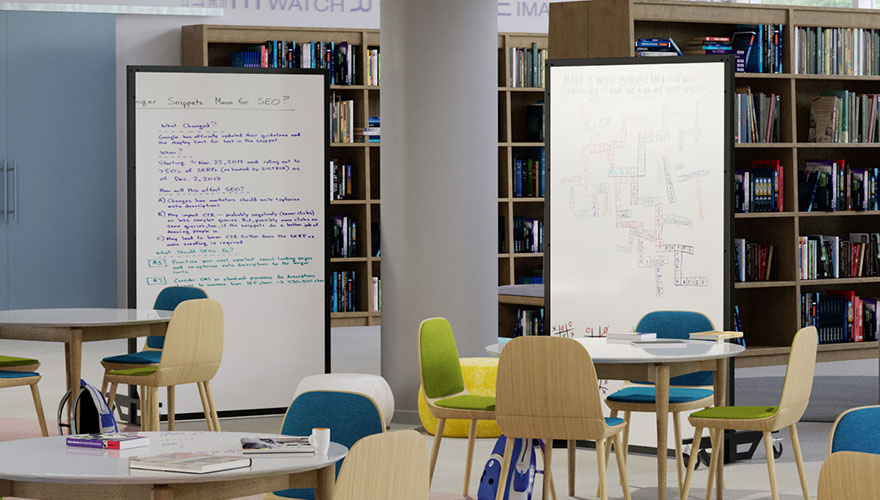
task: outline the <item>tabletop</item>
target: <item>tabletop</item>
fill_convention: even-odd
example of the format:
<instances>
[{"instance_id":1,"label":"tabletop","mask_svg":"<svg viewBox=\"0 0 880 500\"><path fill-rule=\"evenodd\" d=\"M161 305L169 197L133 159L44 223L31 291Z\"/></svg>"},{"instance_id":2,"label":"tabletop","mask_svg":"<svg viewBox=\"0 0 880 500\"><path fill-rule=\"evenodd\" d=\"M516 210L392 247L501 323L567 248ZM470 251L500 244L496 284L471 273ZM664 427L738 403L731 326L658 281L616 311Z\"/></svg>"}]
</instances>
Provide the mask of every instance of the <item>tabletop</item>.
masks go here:
<instances>
[{"instance_id":1,"label":"tabletop","mask_svg":"<svg viewBox=\"0 0 880 500\"><path fill-rule=\"evenodd\" d=\"M318 469L342 459L348 452L347 447L331 442L328 455L303 454L277 454L270 456L252 456L252 463L250 467L204 474L190 474L129 469L130 457L143 457L168 453L183 452L204 453L228 456L242 456L240 441L241 437L270 436L266 434L229 432L147 432L138 434L150 436L150 446L123 450L107 450L65 446L66 435L0 442L0 479L19 481L95 484L163 484L203 482L246 479L276 474L287 474Z\"/></svg>"},{"instance_id":2,"label":"tabletop","mask_svg":"<svg viewBox=\"0 0 880 500\"><path fill-rule=\"evenodd\" d=\"M44 309L0 310L0 326L58 327L68 328L144 324L168 322L171 316L171 311L144 309L107 308L52 308Z\"/></svg>"},{"instance_id":3,"label":"tabletop","mask_svg":"<svg viewBox=\"0 0 880 500\"><path fill-rule=\"evenodd\" d=\"M574 338L586 348L594 363L664 363L698 361L731 357L743 352L746 348L737 344L704 340L684 340L673 343L667 343L644 341L633 343L629 341L609 341L605 338L586 338ZM506 342L486 346L486 351L498 356Z\"/></svg>"}]
</instances>

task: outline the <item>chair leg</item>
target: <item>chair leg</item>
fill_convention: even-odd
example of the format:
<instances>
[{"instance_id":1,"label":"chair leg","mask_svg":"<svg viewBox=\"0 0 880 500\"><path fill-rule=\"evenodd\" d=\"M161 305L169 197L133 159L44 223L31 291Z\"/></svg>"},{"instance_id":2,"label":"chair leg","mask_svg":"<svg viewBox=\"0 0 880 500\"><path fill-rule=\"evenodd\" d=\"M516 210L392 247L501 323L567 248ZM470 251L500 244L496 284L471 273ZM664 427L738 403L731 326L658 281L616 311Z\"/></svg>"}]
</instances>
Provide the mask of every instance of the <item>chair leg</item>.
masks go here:
<instances>
[{"instance_id":1,"label":"chair leg","mask_svg":"<svg viewBox=\"0 0 880 500\"><path fill-rule=\"evenodd\" d=\"M542 500L546 500L550 498L550 493L552 482L552 459L553 439L549 438L545 440L544 455L544 476L542 496Z\"/></svg>"},{"instance_id":2,"label":"chair leg","mask_svg":"<svg viewBox=\"0 0 880 500\"><path fill-rule=\"evenodd\" d=\"M507 437L501 467L498 486L496 492L496 500L503 500L507 484L506 479L508 475L510 467L514 444L514 438L510 437ZM442 427L445 423L445 419L440 419L437 432L435 436L435 451L439 444L439 440L436 440L436 435L442 435ZM431 471L433 474L434 462L436 458L436 453L432 453Z\"/></svg>"},{"instance_id":3,"label":"chair leg","mask_svg":"<svg viewBox=\"0 0 880 500\"><path fill-rule=\"evenodd\" d=\"M610 455L612 444L616 442L610 437L606 439L605 447L606 447L605 459L606 465L610 463ZM616 455L620 453L620 442L618 441L614 446ZM612 410L610 413L610 417L615 418L618 414L618 410Z\"/></svg>"},{"instance_id":4,"label":"chair leg","mask_svg":"<svg viewBox=\"0 0 880 500\"><path fill-rule=\"evenodd\" d=\"M607 500L607 479L605 445L605 439L598 439L595 441L597 453L598 473L598 497L602 500Z\"/></svg>"},{"instance_id":5,"label":"chair leg","mask_svg":"<svg viewBox=\"0 0 880 500\"><path fill-rule=\"evenodd\" d=\"M168 386L167 389L168 413L168 431L174 431L175 418L175 386Z\"/></svg>"},{"instance_id":6,"label":"chair leg","mask_svg":"<svg viewBox=\"0 0 880 500\"><path fill-rule=\"evenodd\" d=\"M629 490L626 466L623 456L619 451L621 446L621 438L619 434L614 434L613 439L616 452L615 452L619 473L620 483L623 489L624 497L625 500L629 500L631 499Z\"/></svg>"},{"instance_id":7,"label":"chair leg","mask_svg":"<svg viewBox=\"0 0 880 500\"><path fill-rule=\"evenodd\" d=\"M469 484L471 473L473 458L473 453L477 427L478 419L472 419L469 423L468 442L463 489L463 496L467 497L469 490Z\"/></svg>"},{"instance_id":8,"label":"chair leg","mask_svg":"<svg viewBox=\"0 0 880 500\"><path fill-rule=\"evenodd\" d=\"M692 450L689 456L689 459L683 487L680 492L680 499L685 500L688 496L691 482L698 458L699 444L702 438L702 427L695 427L695 431L692 446Z\"/></svg>"},{"instance_id":9,"label":"chair leg","mask_svg":"<svg viewBox=\"0 0 880 500\"><path fill-rule=\"evenodd\" d=\"M706 500L710 500L714 482L717 462L721 455L717 451L717 438L718 430L709 428L709 433L712 452L709 466L707 482L706 496Z\"/></svg>"},{"instance_id":10,"label":"chair leg","mask_svg":"<svg viewBox=\"0 0 880 500\"><path fill-rule=\"evenodd\" d=\"M575 482L576 460L576 440L567 440L568 464L568 496L575 496Z\"/></svg>"},{"instance_id":11,"label":"chair leg","mask_svg":"<svg viewBox=\"0 0 880 500\"><path fill-rule=\"evenodd\" d=\"M433 478L435 467L439 452L440 444L445 426L446 419L441 417L438 421L437 428L435 431L430 463L429 478L429 485ZM510 442L511 438L508 438L508 442Z\"/></svg>"},{"instance_id":12,"label":"chair leg","mask_svg":"<svg viewBox=\"0 0 880 500\"><path fill-rule=\"evenodd\" d=\"M210 409L207 398L205 393L204 382L197 382L197 386L199 391L207 427L209 432L214 430L213 419L211 415Z\"/></svg>"},{"instance_id":13,"label":"chair leg","mask_svg":"<svg viewBox=\"0 0 880 500\"><path fill-rule=\"evenodd\" d=\"M101 394L106 397L109 383L105 374L103 378L102 377Z\"/></svg>"},{"instance_id":14,"label":"chair leg","mask_svg":"<svg viewBox=\"0 0 880 500\"><path fill-rule=\"evenodd\" d=\"M676 457L676 466L678 482L678 490L681 491L683 486L683 458L682 443L680 421L680 412L672 412L673 420L674 434Z\"/></svg>"},{"instance_id":15,"label":"chair leg","mask_svg":"<svg viewBox=\"0 0 880 500\"><path fill-rule=\"evenodd\" d=\"M140 416L141 430L143 431L147 431L151 430L151 419L150 412L151 408L150 395L148 390L145 390L144 386L139 386L141 418Z\"/></svg>"},{"instance_id":16,"label":"chair leg","mask_svg":"<svg viewBox=\"0 0 880 500\"><path fill-rule=\"evenodd\" d=\"M152 428L156 431L161 431L160 423L159 396L158 392L160 388L156 387L151 387L151 408Z\"/></svg>"},{"instance_id":17,"label":"chair leg","mask_svg":"<svg viewBox=\"0 0 880 500\"><path fill-rule=\"evenodd\" d=\"M48 432L44 412L38 387L36 383L30 385L31 390L34 404L42 434L43 437L48 437Z\"/></svg>"},{"instance_id":18,"label":"chair leg","mask_svg":"<svg viewBox=\"0 0 880 500\"><path fill-rule=\"evenodd\" d=\"M108 407L112 413L114 409L115 405L115 399L118 386L115 382L109 385L109 392L107 398Z\"/></svg>"},{"instance_id":19,"label":"chair leg","mask_svg":"<svg viewBox=\"0 0 880 500\"><path fill-rule=\"evenodd\" d=\"M211 415L213 419L214 427L214 432L221 432L221 429L219 419L214 400L212 390L210 385L210 381L205 381L204 384L206 394L210 408Z\"/></svg>"},{"instance_id":20,"label":"chair leg","mask_svg":"<svg viewBox=\"0 0 880 500\"><path fill-rule=\"evenodd\" d=\"M622 452L624 456L624 462L626 462L628 457L628 447L629 441L630 427L631 411L625 411L624 414L625 426L623 431L622 444Z\"/></svg>"},{"instance_id":21,"label":"chair leg","mask_svg":"<svg viewBox=\"0 0 880 500\"><path fill-rule=\"evenodd\" d=\"M810 499L804 468L803 459L795 423L788 427L792 443L793 451L795 457L803 494L805 500L810 500Z\"/></svg>"},{"instance_id":22,"label":"chair leg","mask_svg":"<svg viewBox=\"0 0 880 500\"><path fill-rule=\"evenodd\" d=\"M772 500L779 500L775 467L775 461L773 453L771 432L765 431L763 434L765 449L767 456L767 461L769 477L771 489L771 494Z\"/></svg>"}]
</instances>

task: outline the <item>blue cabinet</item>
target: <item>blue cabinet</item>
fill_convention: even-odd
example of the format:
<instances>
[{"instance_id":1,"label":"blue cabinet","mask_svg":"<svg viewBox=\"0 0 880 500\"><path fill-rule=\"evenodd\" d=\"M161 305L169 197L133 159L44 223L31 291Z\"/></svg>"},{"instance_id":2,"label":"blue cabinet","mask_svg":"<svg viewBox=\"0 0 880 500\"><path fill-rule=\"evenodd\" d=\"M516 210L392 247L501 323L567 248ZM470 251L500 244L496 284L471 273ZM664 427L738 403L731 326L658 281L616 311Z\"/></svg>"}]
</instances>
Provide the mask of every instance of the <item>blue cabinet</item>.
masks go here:
<instances>
[{"instance_id":1,"label":"blue cabinet","mask_svg":"<svg viewBox=\"0 0 880 500\"><path fill-rule=\"evenodd\" d=\"M116 265L115 16L106 14L59 13L8 11L1 21L4 45L0 67L6 85L0 91L3 120L0 159L6 162L6 198L12 213L2 221L1 257L6 263L0 277L6 295L0 295L0 308L81 307L112 307L116 305Z\"/></svg>"}]
</instances>

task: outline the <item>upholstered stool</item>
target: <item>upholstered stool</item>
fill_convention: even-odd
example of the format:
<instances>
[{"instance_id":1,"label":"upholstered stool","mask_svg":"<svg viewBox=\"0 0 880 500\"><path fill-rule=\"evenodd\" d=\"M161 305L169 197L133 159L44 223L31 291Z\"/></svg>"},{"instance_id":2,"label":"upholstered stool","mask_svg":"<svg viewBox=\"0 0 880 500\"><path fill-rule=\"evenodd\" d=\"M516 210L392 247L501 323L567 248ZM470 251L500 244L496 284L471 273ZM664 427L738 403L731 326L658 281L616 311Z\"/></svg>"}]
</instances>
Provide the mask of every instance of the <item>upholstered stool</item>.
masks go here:
<instances>
[{"instance_id":1,"label":"upholstered stool","mask_svg":"<svg viewBox=\"0 0 880 500\"><path fill-rule=\"evenodd\" d=\"M477 357L473 358L461 358L460 361L464 383L470 394L482 396L495 396L495 392L498 358L494 357ZM418 400L418 409L421 422L424 428L432 435L436 432L438 421L430 412L424 399L423 389L420 385ZM445 424L443 437L468 437L469 420L448 419ZM495 420L479 420L477 424L477 437L498 437L501 433Z\"/></svg>"},{"instance_id":2,"label":"upholstered stool","mask_svg":"<svg viewBox=\"0 0 880 500\"><path fill-rule=\"evenodd\" d=\"M386 427L391 422L395 409L393 393L385 378L377 375L352 373L332 373L308 376L302 379L295 390L294 399L301 394L306 392L324 390L349 392L363 394L370 397L381 411Z\"/></svg>"}]
</instances>

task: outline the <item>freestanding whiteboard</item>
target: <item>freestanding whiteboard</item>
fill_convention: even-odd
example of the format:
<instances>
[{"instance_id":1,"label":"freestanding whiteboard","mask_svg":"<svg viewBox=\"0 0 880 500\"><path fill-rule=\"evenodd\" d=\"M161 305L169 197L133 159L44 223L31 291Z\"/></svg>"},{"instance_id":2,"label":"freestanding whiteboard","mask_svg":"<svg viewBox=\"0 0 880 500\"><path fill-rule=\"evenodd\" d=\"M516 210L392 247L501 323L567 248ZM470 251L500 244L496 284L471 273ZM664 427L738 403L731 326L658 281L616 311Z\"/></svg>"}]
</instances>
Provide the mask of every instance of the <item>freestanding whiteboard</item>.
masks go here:
<instances>
[{"instance_id":1,"label":"freestanding whiteboard","mask_svg":"<svg viewBox=\"0 0 880 500\"><path fill-rule=\"evenodd\" d=\"M159 291L169 285L199 286L223 306L225 325L223 361L212 385L218 410L233 411L288 407L298 380L307 375L329 372L329 312L326 283L329 249L325 223L328 210L328 85L326 73L315 70L263 70L224 68L128 67L129 254L129 305L150 309ZM178 413L202 411L196 389L181 387L177 392Z\"/></svg>"},{"instance_id":2,"label":"freestanding whiteboard","mask_svg":"<svg viewBox=\"0 0 880 500\"><path fill-rule=\"evenodd\" d=\"M731 161L732 66L725 57L644 58L548 61L548 129L547 172L549 176L546 210L546 332L569 337L601 336L610 331L631 331L643 314L653 310L690 310L705 313L718 329L727 328L730 309L731 280L730 235L732 224L730 189Z\"/></svg>"}]
</instances>

